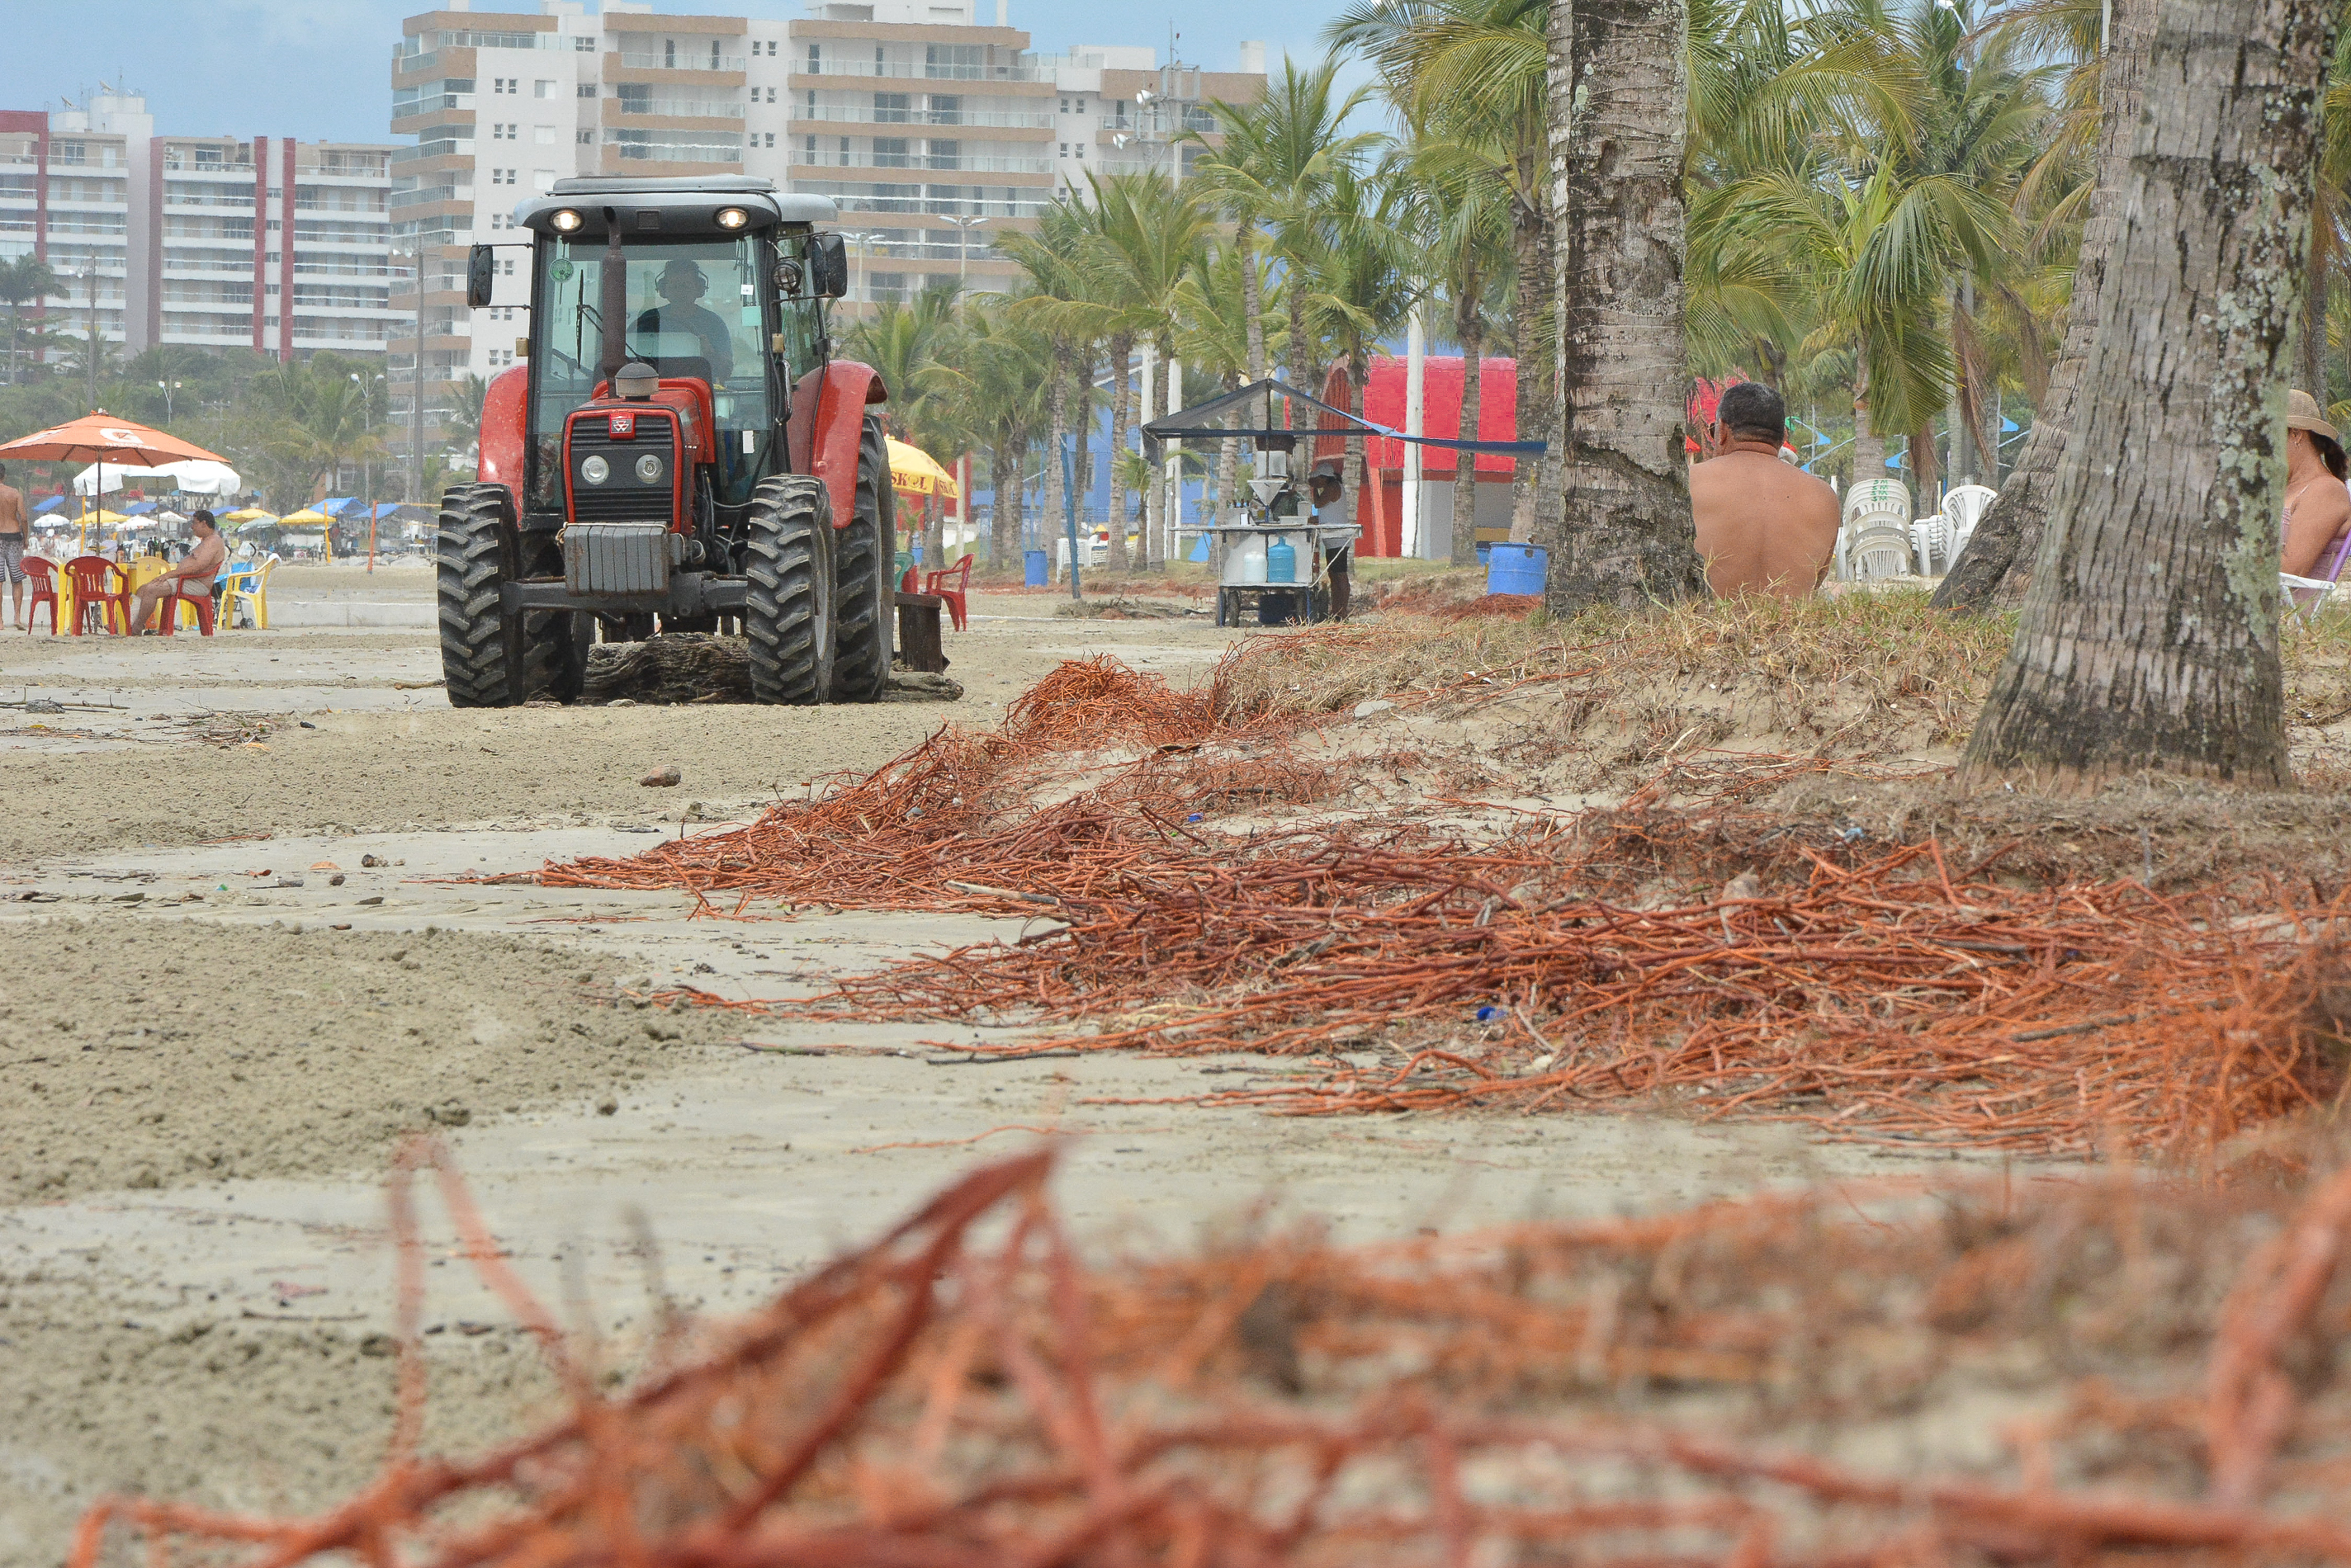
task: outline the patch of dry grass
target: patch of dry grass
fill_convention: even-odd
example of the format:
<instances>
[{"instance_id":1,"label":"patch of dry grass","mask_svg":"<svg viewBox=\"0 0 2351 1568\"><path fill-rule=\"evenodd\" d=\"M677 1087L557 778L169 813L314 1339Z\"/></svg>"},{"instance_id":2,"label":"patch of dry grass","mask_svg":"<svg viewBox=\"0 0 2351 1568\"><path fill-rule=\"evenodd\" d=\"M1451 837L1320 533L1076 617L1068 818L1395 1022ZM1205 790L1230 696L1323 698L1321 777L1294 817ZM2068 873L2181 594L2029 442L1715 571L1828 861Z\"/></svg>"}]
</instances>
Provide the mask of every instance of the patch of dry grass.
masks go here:
<instances>
[{"instance_id":1,"label":"patch of dry grass","mask_svg":"<svg viewBox=\"0 0 2351 1568\"><path fill-rule=\"evenodd\" d=\"M1218 709L1231 715L1342 710L1367 699L1454 687L1489 690L1529 680L1554 680L1583 701L1657 696L1669 689L1777 700L1782 716L1834 693L1840 708L1906 711L1947 734L1972 718L2012 637L2012 617L1957 618L1929 609L1923 591L1905 590L1791 600L1704 601L1631 614L1599 609L1554 624L1539 612L1520 619L1445 619L1389 612L1365 624L1252 639L1228 659L1217 679Z\"/></svg>"}]
</instances>

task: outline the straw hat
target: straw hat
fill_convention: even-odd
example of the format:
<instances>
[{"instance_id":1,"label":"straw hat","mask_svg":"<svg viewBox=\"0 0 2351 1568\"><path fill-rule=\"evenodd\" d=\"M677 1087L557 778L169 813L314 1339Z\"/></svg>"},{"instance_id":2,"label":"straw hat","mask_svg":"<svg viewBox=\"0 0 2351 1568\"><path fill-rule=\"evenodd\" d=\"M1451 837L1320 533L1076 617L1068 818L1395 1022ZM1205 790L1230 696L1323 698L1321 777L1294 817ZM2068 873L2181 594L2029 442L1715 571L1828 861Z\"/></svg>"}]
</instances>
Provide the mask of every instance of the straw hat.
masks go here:
<instances>
[{"instance_id":1,"label":"straw hat","mask_svg":"<svg viewBox=\"0 0 2351 1568\"><path fill-rule=\"evenodd\" d=\"M2338 441L2340 438L2336 428L2325 420L2316 400L2309 393L2297 389L2290 391L2286 424L2289 431L2300 430L2315 433Z\"/></svg>"}]
</instances>

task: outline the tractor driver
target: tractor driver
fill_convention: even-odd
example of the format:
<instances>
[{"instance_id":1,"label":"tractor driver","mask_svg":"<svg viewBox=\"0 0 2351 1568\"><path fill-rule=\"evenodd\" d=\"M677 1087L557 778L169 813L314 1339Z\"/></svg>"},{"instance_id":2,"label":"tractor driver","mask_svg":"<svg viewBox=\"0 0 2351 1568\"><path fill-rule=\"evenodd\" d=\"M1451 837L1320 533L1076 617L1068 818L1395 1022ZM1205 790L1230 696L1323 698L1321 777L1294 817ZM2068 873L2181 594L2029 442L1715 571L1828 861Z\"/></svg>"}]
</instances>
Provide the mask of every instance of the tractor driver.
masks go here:
<instances>
[{"instance_id":1,"label":"tractor driver","mask_svg":"<svg viewBox=\"0 0 2351 1568\"><path fill-rule=\"evenodd\" d=\"M708 291L708 279L699 265L690 258L681 256L671 259L661 271L656 287L665 304L642 312L633 327L638 334L692 333L709 364L714 383L723 383L732 376L732 338L726 322L717 314L698 303Z\"/></svg>"}]
</instances>

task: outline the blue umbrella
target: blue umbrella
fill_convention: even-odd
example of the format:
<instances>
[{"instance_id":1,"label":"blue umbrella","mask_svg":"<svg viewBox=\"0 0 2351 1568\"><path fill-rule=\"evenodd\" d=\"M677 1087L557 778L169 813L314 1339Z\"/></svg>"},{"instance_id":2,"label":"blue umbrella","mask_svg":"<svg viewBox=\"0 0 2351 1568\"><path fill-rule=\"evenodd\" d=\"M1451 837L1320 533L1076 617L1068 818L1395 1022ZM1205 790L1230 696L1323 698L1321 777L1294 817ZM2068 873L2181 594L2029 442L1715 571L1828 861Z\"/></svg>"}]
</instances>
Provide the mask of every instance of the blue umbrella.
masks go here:
<instances>
[{"instance_id":1,"label":"blue umbrella","mask_svg":"<svg viewBox=\"0 0 2351 1568\"><path fill-rule=\"evenodd\" d=\"M66 498L62 495L54 495L32 509L37 514L47 514L57 511L66 505Z\"/></svg>"}]
</instances>

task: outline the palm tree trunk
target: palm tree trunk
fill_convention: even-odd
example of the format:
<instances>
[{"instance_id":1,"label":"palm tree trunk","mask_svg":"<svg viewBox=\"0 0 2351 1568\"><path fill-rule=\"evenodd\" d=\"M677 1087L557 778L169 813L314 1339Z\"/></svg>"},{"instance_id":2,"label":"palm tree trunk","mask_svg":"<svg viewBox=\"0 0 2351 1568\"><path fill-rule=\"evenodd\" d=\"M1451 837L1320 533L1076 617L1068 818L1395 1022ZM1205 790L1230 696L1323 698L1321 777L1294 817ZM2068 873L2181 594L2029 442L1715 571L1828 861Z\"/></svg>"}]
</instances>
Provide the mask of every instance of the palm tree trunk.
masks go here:
<instances>
[{"instance_id":1,"label":"palm tree trunk","mask_svg":"<svg viewBox=\"0 0 2351 1568\"><path fill-rule=\"evenodd\" d=\"M1290 328L1286 354L1286 376L1294 389L1314 396L1318 390L1312 380L1312 348L1307 333L1304 316L1304 289L1294 275L1287 294L1287 312ZM1319 421L1304 403L1290 399L1288 428L1292 431L1312 430ZM1293 468L1303 454L1293 454Z\"/></svg>"},{"instance_id":2,"label":"palm tree trunk","mask_svg":"<svg viewBox=\"0 0 2351 1568\"><path fill-rule=\"evenodd\" d=\"M1163 559L1165 552L1159 535L1165 521L1165 496L1164 464L1146 462L1143 492L1143 516L1139 537L1141 551L1140 569L1150 571ZM1160 378L1166 361L1163 354L1156 353L1144 363L1143 375L1165 386ZM1155 387L1150 399L1155 407L1159 400ZM1137 443L1148 451L1147 444L1139 439Z\"/></svg>"},{"instance_id":3,"label":"palm tree trunk","mask_svg":"<svg viewBox=\"0 0 2351 1568\"><path fill-rule=\"evenodd\" d=\"M990 448L989 479L993 498L990 535L990 560L996 569L1001 570L1018 555L1018 520L1017 464L1011 458L1011 443L1005 432L999 432Z\"/></svg>"},{"instance_id":4,"label":"palm tree trunk","mask_svg":"<svg viewBox=\"0 0 2351 1568\"><path fill-rule=\"evenodd\" d=\"M1933 428L1930 423L1910 436L1909 452L1915 488L1914 516L1928 516L1939 511L1941 477L1940 465Z\"/></svg>"},{"instance_id":5,"label":"palm tree trunk","mask_svg":"<svg viewBox=\"0 0 2351 1568\"><path fill-rule=\"evenodd\" d=\"M1513 235L1516 280L1514 323L1516 428L1520 433L1549 431L1554 419L1551 383L1556 356L1550 350L1551 297L1555 285L1551 274L1551 230L1544 212L1531 202L1515 203ZM1510 539L1520 544L1534 541L1542 481L1538 459L1514 459Z\"/></svg>"},{"instance_id":6,"label":"palm tree trunk","mask_svg":"<svg viewBox=\"0 0 2351 1568\"><path fill-rule=\"evenodd\" d=\"M2287 776L2276 585L2289 331L2300 306L2313 200L2318 88L2333 47L2332 0L2202 0L2159 8L2146 78L2166 109L2132 129L2126 169L2102 171L2102 186L2131 192L2111 239L2097 329L2082 369L2075 433L2053 484L2047 527L2016 639L1968 745L1961 775L1973 784L2016 781L2069 793L2148 768L2252 788L2280 788ZM2223 1506L2240 1505L2224 1475L2216 1484Z\"/></svg>"},{"instance_id":7,"label":"palm tree trunk","mask_svg":"<svg viewBox=\"0 0 2351 1568\"><path fill-rule=\"evenodd\" d=\"M1062 533L1069 497L1062 465L1062 455L1067 449L1070 420L1070 393L1075 376L1073 346L1056 337L1051 345L1051 369L1047 389L1047 408L1050 449L1045 461L1045 535L1058 536Z\"/></svg>"},{"instance_id":8,"label":"palm tree trunk","mask_svg":"<svg viewBox=\"0 0 2351 1568\"><path fill-rule=\"evenodd\" d=\"M2122 219L2123 194L2114 182L2126 173L2130 136L2136 125L2157 9L2155 0L2113 0L2111 44L2102 72L2098 180L2080 242L2064 341L2014 469L1930 602L1937 607L1977 611L2017 606L2028 589L2043 536L2053 483L2074 427L2083 371L2098 324L2109 249Z\"/></svg>"},{"instance_id":9,"label":"palm tree trunk","mask_svg":"<svg viewBox=\"0 0 2351 1568\"><path fill-rule=\"evenodd\" d=\"M1558 410L1550 427L1562 452L1558 494L1547 503L1552 543L1546 600L1555 617L1601 604L1627 607L1698 597L1707 591L1702 564L1695 549L1684 440L1687 372L1684 325L1686 81L1684 0L1580 0L1552 6L1547 24L1552 158L1551 207L1558 221Z\"/></svg>"},{"instance_id":10,"label":"palm tree trunk","mask_svg":"<svg viewBox=\"0 0 2351 1568\"><path fill-rule=\"evenodd\" d=\"M1855 400L1855 433L1851 476L1847 487L1886 476L1884 438L1872 429L1869 419L1866 369L1857 372Z\"/></svg>"},{"instance_id":11,"label":"palm tree trunk","mask_svg":"<svg viewBox=\"0 0 2351 1568\"><path fill-rule=\"evenodd\" d=\"M1481 431L1483 318L1477 306L1479 280L1473 263L1461 302L1457 305L1457 330L1461 341L1464 379L1458 434L1461 440L1479 440ZM1456 567L1469 567L1476 564L1475 506L1477 453L1458 449L1455 450L1449 564Z\"/></svg>"},{"instance_id":12,"label":"palm tree trunk","mask_svg":"<svg viewBox=\"0 0 2351 1568\"><path fill-rule=\"evenodd\" d=\"M1126 493L1119 470L1119 459L1125 453L1131 407L1132 338L1124 335L1112 337L1109 348L1112 385L1110 446L1108 552L1106 565L1113 573L1124 573L1128 568Z\"/></svg>"},{"instance_id":13,"label":"palm tree trunk","mask_svg":"<svg viewBox=\"0 0 2351 1568\"><path fill-rule=\"evenodd\" d=\"M1234 243L1238 245L1246 328L1247 378L1251 382L1262 379L1266 372L1266 359L1261 287L1255 241L1256 232L1253 222L1244 218L1237 226Z\"/></svg>"}]
</instances>

